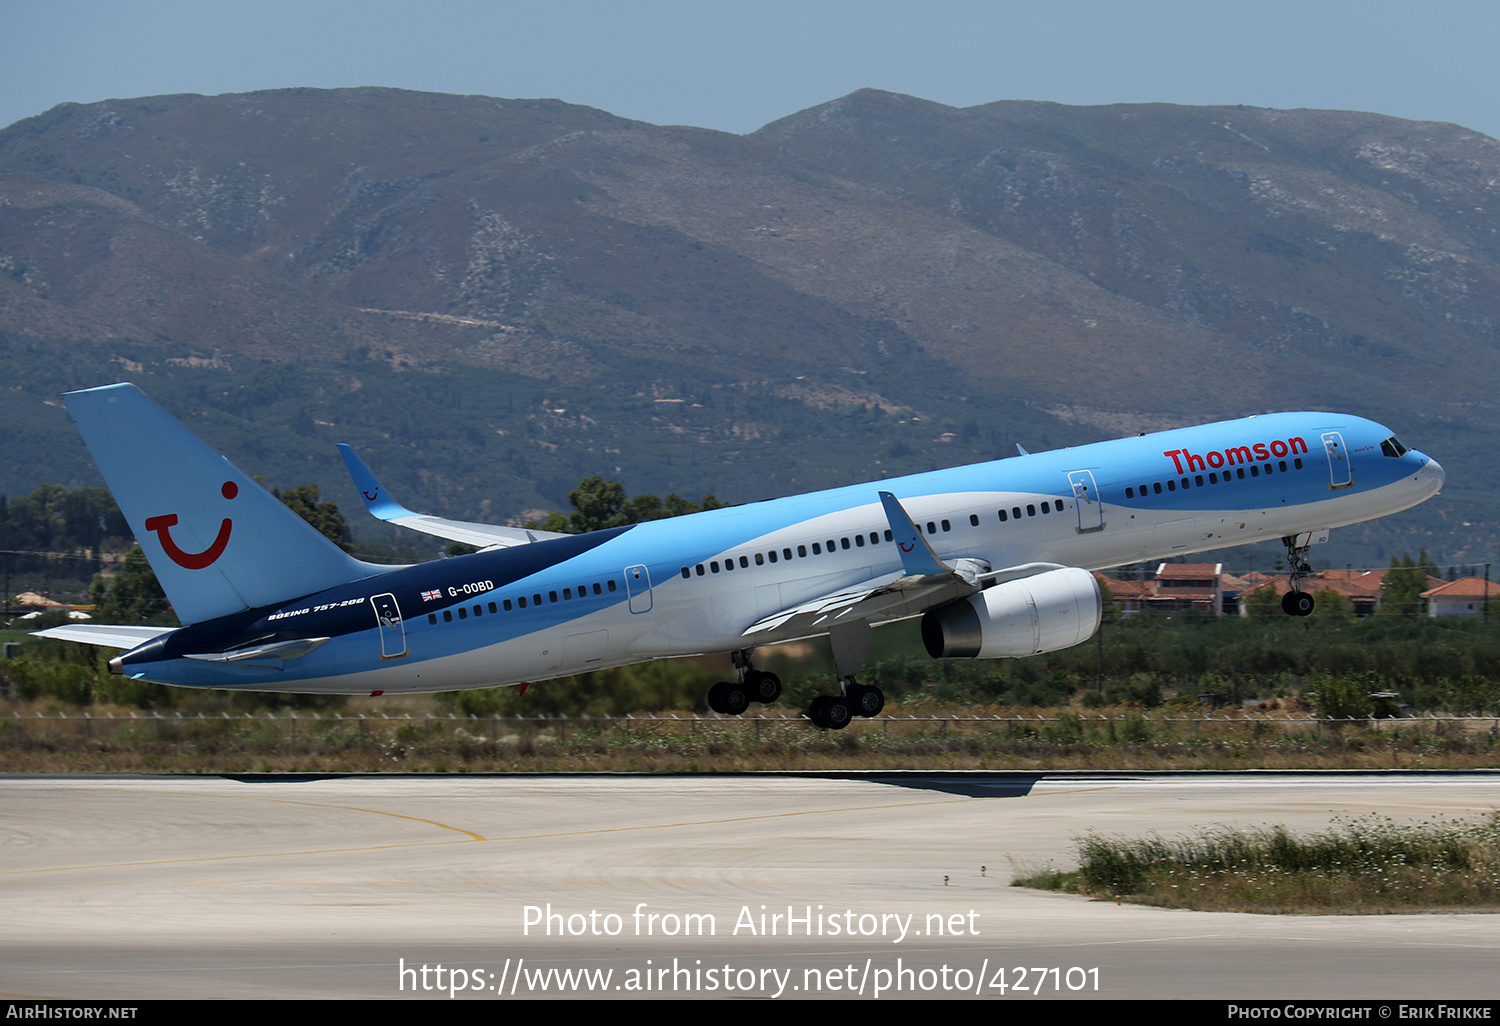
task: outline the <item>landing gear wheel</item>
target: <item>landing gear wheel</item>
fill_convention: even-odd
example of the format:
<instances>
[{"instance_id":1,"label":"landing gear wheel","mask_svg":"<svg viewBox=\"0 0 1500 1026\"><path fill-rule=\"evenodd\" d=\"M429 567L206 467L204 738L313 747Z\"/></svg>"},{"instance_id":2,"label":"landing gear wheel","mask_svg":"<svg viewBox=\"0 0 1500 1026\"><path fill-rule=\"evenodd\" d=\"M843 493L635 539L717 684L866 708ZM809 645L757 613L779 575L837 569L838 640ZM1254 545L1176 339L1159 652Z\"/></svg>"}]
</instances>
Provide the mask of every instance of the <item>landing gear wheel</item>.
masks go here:
<instances>
[{"instance_id":1,"label":"landing gear wheel","mask_svg":"<svg viewBox=\"0 0 1500 1026\"><path fill-rule=\"evenodd\" d=\"M1311 614L1315 604L1313 596L1305 592L1295 591L1289 591L1282 597L1282 609L1287 615L1304 617Z\"/></svg>"},{"instance_id":2,"label":"landing gear wheel","mask_svg":"<svg viewBox=\"0 0 1500 1026\"><path fill-rule=\"evenodd\" d=\"M721 714L738 716L745 712L750 702L750 697L743 685L727 682L718 682L709 689L707 700L710 709Z\"/></svg>"},{"instance_id":3,"label":"landing gear wheel","mask_svg":"<svg viewBox=\"0 0 1500 1026\"><path fill-rule=\"evenodd\" d=\"M746 674L743 684L752 700L763 704L769 704L774 702L779 698L782 691L782 682L776 674L765 671L752 670Z\"/></svg>"},{"instance_id":4,"label":"landing gear wheel","mask_svg":"<svg viewBox=\"0 0 1500 1026\"><path fill-rule=\"evenodd\" d=\"M849 702L842 697L832 696L819 696L812 701L807 715L810 721L820 728L836 730L842 729L848 725L852 718L852 710Z\"/></svg>"},{"instance_id":5,"label":"landing gear wheel","mask_svg":"<svg viewBox=\"0 0 1500 1026\"><path fill-rule=\"evenodd\" d=\"M845 698L850 705L853 713L863 717L874 717L882 711L885 701L883 693L877 686L854 683L845 688Z\"/></svg>"}]
</instances>

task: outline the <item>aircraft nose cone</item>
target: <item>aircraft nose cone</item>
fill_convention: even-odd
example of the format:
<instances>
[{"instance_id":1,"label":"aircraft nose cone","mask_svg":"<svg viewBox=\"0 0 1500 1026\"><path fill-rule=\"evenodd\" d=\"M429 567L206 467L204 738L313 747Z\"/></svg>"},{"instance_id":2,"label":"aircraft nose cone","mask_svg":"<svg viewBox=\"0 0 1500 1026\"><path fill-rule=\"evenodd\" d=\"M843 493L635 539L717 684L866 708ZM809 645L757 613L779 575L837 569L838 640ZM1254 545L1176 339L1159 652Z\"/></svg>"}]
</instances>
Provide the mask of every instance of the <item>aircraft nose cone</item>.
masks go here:
<instances>
[{"instance_id":1,"label":"aircraft nose cone","mask_svg":"<svg viewBox=\"0 0 1500 1026\"><path fill-rule=\"evenodd\" d=\"M1430 494L1437 494L1441 489L1445 481L1445 473L1441 465L1435 460L1429 457L1426 464L1419 473L1429 486Z\"/></svg>"}]
</instances>

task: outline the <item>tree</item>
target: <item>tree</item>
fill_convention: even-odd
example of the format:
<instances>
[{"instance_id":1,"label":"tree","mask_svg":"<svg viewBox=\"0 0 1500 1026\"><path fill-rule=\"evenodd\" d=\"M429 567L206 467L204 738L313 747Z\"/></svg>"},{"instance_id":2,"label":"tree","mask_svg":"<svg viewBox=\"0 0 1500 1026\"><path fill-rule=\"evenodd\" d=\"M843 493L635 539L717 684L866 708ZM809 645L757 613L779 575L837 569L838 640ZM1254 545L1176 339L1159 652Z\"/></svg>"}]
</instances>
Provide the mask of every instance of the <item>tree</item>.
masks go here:
<instances>
[{"instance_id":1,"label":"tree","mask_svg":"<svg viewBox=\"0 0 1500 1026\"><path fill-rule=\"evenodd\" d=\"M628 499L622 484L593 476L584 479L567 497L574 510L571 515L553 510L544 520L528 522L528 527L562 533L583 533L723 507L712 494L706 495L701 502L696 504L673 493L664 500L651 493Z\"/></svg>"},{"instance_id":2,"label":"tree","mask_svg":"<svg viewBox=\"0 0 1500 1026\"><path fill-rule=\"evenodd\" d=\"M176 619L171 616L167 598L139 545L134 545L126 556L119 571L110 580L100 576L95 577L90 589L95 619L105 622L133 625L154 622L174 623Z\"/></svg>"},{"instance_id":3,"label":"tree","mask_svg":"<svg viewBox=\"0 0 1500 1026\"><path fill-rule=\"evenodd\" d=\"M1347 620L1354 617L1354 607L1352 602L1347 596L1330 588L1323 588L1314 592L1313 596L1315 604L1312 616L1321 618Z\"/></svg>"},{"instance_id":4,"label":"tree","mask_svg":"<svg viewBox=\"0 0 1500 1026\"><path fill-rule=\"evenodd\" d=\"M1408 552L1398 559L1393 557L1390 568L1383 581L1381 590L1382 594L1378 615L1408 618L1417 618L1422 612L1421 593L1428 590L1428 576L1437 574L1427 551L1423 547L1415 561Z\"/></svg>"},{"instance_id":5,"label":"tree","mask_svg":"<svg viewBox=\"0 0 1500 1026\"><path fill-rule=\"evenodd\" d=\"M1249 617L1256 619L1270 619L1283 615L1280 598L1274 585L1268 583L1241 597Z\"/></svg>"},{"instance_id":6,"label":"tree","mask_svg":"<svg viewBox=\"0 0 1500 1026\"><path fill-rule=\"evenodd\" d=\"M331 502L321 502L321 492L318 485L311 483L280 493L273 490L272 494L346 552L351 550L349 529L336 504Z\"/></svg>"}]
</instances>

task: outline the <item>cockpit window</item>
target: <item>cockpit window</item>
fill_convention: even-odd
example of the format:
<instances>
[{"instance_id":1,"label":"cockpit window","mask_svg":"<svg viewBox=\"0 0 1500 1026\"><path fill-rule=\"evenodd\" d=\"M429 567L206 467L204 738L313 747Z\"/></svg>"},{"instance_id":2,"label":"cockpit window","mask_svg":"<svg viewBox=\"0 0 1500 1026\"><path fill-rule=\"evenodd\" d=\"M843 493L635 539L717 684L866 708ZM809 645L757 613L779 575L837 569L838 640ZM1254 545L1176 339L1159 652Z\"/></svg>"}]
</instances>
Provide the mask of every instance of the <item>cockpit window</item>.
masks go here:
<instances>
[{"instance_id":1,"label":"cockpit window","mask_svg":"<svg viewBox=\"0 0 1500 1026\"><path fill-rule=\"evenodd\" d=\"M1409 451L1407 447L1398 440L1394 435L1381 442L1381 450L1384 456L1392 458L1399 458L1405 455Z\"/></svg>"}]
</instances>

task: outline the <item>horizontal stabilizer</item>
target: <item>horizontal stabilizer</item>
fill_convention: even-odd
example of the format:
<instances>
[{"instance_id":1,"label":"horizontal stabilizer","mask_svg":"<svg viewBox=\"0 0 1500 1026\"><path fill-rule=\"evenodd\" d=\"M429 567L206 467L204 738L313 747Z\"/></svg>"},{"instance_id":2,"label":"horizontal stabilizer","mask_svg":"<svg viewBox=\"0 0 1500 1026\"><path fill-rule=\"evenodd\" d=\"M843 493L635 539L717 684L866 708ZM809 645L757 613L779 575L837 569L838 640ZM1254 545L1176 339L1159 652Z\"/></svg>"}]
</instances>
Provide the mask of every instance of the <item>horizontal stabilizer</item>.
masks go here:
<instances>
[{"instance_id":1,"label":"horizontal stabilizer","mask_svg":"<svg viewBox=\"0 0 1500 1026\"><path fill-rule=\"evenodd\" d=\"M567 536L559 533L448 520L413 512L392 499L368 468L346 443L338 443L339 450L369 514L389 523L441 538L481 548L506 547Z\"/></svg>"},{"instance_id":2,"label":"horizontal stabilizer","mask_svg":"<svg viewBox=\"0 0 1500 1026\"><path fill-rule=\"evenodd\" d=\"M170 627L102 625L96 624L69 624L34 632L31 636L120 649L133 649L175 629Z\"/></svg>"}]
</instances>

